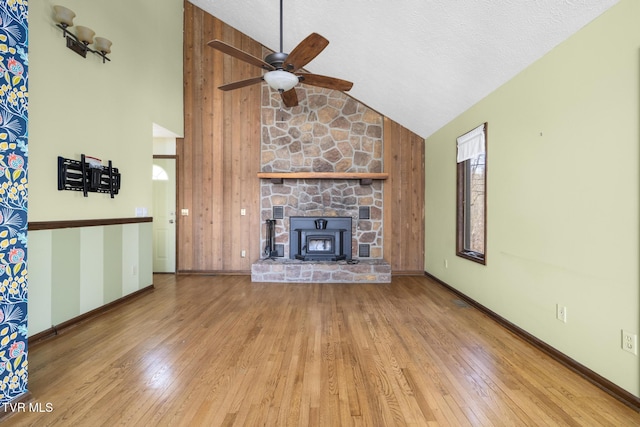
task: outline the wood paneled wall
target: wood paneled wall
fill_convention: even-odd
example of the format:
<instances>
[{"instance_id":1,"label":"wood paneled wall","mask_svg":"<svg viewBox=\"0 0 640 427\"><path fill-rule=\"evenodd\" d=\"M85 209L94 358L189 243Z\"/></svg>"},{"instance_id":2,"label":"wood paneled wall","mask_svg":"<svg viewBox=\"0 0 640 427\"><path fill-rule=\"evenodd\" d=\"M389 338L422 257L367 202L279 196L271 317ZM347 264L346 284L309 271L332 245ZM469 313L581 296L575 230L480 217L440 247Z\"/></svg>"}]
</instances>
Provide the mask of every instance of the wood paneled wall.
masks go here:
<instances>
[{"instance_id":1,"label":"wood paneled wall","mask_svg":"<svg viewBox=\"0 0 640 427\"><path fill-rule=\"evenodd\" d=\"M384 124L384 166L385 172L389 173L389 179L384 182L384 257L391 265L393 274L411 274L424 272L424 250L425 236L424 231L425 193L425 175L424 171L425 159L424 139L393 121L385 117Z\"/></svg>"},{"instance_id":2,"label":"wood paneled wall","mask_svg":"<svg viewBox=\"0 0 640 427\"><path fill-rule=\"evenodd\" d=\"M260 75L261 70L225 55L207 46L209 40L220 39L261 58L261 45L198 8L185 0L184 51L184 87L185 135L183 143L178 147L180 178L178 209L179 225L178 247L179 257L178 272L248 272L260 253L259 181L256 176L260 166L260 85L227 92L217 89L222 84ZM180 215L181 209L189 209L189 216ZM241 217L241 209L246 209L246 215ZM241 250L246 250L246 257L241 257Z\"/></svg>"},{"instance_id":3,"label":"wood paneled wall","mask_svg":"<svg viewBox=\"0 0 640 427\"><path fill-rule=\"evenodd\" d=\"M261 45L185 0L184 51L184 86L185 138L178 146L179 177L178 202L178 272L201 272L248 273L252 263L261 255L260 238L263 226L259 217L260 187L256 174L260 169L261 86L257 85L224 93L216 88L223 84L259 75L259 69L220 53L207 46L208 41L218 38L258 57L262 57ZM424 243L424 140L391 120L384 119L385 171L391 175L384 185L384 240L384 257L391 264L393 273L423 273ZM189 215L180 215L181 209L189 209ZM240 216L241 209L246 209L246 216ZM246 250L246 258L241 257L241 250Z\"/></svg>"}]
</instances>

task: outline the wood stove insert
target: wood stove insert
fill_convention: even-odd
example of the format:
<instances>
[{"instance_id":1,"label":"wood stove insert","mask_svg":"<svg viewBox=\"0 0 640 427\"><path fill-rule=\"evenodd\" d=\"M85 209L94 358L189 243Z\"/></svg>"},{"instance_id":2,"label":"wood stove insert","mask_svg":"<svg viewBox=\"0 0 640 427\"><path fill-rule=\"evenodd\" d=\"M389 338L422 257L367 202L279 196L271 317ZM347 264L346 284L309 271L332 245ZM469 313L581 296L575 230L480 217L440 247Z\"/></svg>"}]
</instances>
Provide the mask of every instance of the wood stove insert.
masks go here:
<instances>
[{"instance_id":1,"label":"wood stove insert","mask_svg":"<svg viewBox=\"0 0 640 427\"><path fill-rule=\"evenodd\" d=\"M291 216L290 221L290 258L307 261L328 261L351 260L352 256L351 245L351 237L352 217L301 217Z\"/></svg>"}]
</instances>

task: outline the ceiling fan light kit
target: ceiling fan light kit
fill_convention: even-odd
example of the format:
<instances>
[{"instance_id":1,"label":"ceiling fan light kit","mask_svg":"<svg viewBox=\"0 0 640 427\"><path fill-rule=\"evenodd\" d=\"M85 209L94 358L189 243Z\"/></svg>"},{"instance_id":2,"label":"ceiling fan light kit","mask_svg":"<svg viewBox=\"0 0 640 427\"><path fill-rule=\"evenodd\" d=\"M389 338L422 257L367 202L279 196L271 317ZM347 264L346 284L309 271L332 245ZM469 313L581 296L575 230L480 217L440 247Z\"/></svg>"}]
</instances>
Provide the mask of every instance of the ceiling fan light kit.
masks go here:
<instances>
[{"instance_id":1,"label":"ceiling fan light kit","mask_svg":"<svg viewBox=\"0 0 640 427\"><path fill-rule=\"evenodd\" d=\"M286 71L280 70L274 70L266 73L263 77L264 81L272 88L280 92L289 90L296 86L299 81L298 77L292 73Z\"/></svg>"},{"instance_id":2,"label":"ceiling fan light kit","mask_svg":"<svg viewBox=\"0 0 640 427\"><path fill-rule=\"evenodd\" d=\"M236 48L220 40L213 40L208 43L210 47L250 64L268 71L262 76L243 80L223 85L218 88L226 91L244 87L259 83L264 80L271 88L279 92L285 106L293 107L298 105L298 99L294 88L300 82L310 85L334 90L349 91L354 83L348 81L331 77L299 72L302 68L317 56L330 43L327 39L316 33L312 33L297 45L289 54L282 52L282 0L280 0L280 52L272 53L266 56L264 61L254 56Z\"/></svg>"}]
</instances>

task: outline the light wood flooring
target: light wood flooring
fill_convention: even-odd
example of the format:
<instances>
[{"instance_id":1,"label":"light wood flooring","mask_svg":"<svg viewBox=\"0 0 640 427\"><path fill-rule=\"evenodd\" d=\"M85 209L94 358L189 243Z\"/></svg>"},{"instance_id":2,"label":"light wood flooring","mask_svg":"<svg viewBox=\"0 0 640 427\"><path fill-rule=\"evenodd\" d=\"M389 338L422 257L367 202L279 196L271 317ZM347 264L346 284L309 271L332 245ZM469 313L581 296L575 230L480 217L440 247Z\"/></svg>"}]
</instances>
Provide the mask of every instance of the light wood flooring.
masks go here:
<instances>
[{"instance_id":1,"label":"light wood flooring","mask_svg":"<svg viewBox=\"0 0 640 427\"><path fill-rule=\"evenodd\" d=\"M189 276L155 275L155 290L29 349L29 387L33 400L44 412L19 412L4 421L7 425L62 426L381 426L623 426L640 425L640 415L506 330L474 308L460 304L455 295L426 277L394 277L391 284L254 284L248 276Z\"/></svg>"}]
</instances>

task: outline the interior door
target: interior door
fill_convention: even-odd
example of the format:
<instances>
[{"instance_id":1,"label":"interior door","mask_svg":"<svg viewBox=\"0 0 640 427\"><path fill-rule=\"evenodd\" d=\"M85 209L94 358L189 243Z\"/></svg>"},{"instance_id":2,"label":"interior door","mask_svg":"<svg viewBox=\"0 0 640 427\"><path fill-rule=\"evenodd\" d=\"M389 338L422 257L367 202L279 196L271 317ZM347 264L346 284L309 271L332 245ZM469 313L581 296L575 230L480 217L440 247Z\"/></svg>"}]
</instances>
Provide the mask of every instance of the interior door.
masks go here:
<instances>
[{"instance_id":1,"label":"interior door","mask_svg":"<svg viewBox=\"0 0 640 427\"><path fill-rule=\"evenodd\" d=\"M159 273L175 273L176 265L176 158L153 158L153 165L153 271Z\"/></svg>"}]
</instances>

